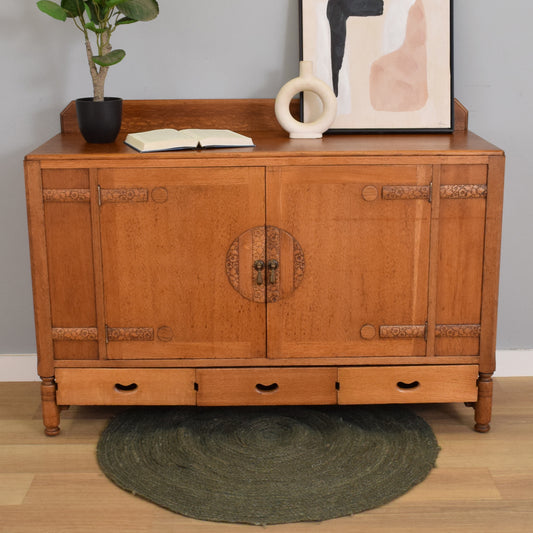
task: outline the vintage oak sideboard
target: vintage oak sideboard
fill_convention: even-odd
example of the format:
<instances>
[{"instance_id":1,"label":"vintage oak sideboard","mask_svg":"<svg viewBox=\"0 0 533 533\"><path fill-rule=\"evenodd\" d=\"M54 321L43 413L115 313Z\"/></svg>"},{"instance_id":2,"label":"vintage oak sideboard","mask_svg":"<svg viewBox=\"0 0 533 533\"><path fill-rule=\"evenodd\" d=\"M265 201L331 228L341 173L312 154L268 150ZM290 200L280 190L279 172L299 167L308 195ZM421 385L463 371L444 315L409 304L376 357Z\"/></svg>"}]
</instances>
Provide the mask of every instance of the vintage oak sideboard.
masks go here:
<instances>
[{"instance_id":1,"label":"vintage oak sideboard","mask_svg":"<svg viewBox=\"0 0 533 533\"><path fill-rule=\"evenodd\" d=\"M456 131L452 134L329 135L317 140L290 140L275 121L272 100L153 101L125 101L123 129L115 144L87 145L77 131L72 103L61 113L62 132L25 157L25 167L39 374L42 379L43 417L47 435L58 434L61 407L69 405L234 405L464 402L475 407L475 429L489 431L494 366L504 164L504 152L467 130L467 111L456 101ZM123 143L125 133L161 127L221 127L252 135L257 147L139 154Z\"/></svg>"}]
</instances>

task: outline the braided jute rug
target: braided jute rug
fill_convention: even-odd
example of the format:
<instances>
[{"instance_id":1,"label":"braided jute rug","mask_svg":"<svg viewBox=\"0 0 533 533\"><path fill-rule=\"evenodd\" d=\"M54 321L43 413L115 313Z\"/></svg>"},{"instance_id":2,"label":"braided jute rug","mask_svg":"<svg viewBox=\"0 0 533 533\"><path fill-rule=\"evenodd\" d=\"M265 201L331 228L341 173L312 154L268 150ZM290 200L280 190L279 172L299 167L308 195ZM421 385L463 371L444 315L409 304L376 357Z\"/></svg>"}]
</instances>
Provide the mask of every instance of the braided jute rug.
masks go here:
<instances>
[{"instance_id":1,"label":"braided jute rug","mask_svg":"<svg viewBox=\"0 0 533 533\"><path fill-rule=\"evenodd\" d=\"M434 433L425 421L403 406L334 406L330 407L241 407L230 408L138 407L123 412L111 420L98 442L97 457L102 471L120 487L177 513L202 520L263 525L305 521L320 521L352 514L380 506L398 497L425 479L435 464L439 449Z\"/></svg>"}]
</instances>

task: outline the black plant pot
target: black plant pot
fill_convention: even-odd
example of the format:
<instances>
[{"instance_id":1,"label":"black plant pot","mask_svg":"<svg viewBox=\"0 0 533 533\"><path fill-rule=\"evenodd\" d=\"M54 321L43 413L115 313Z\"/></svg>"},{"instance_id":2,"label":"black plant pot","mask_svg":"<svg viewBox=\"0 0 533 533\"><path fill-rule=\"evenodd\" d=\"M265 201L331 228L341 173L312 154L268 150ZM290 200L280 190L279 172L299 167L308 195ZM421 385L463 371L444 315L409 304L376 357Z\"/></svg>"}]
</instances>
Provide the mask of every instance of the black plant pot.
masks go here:
<instances>
[{"instance_id":1,"label":"black plant pot","mask_svg":"<svg viewBox=\"0 0 533 533\"><path fill-rule=\"evenodd\" d=\"M109 143L115 140L120 130L122 117L122 99L117 97L105 97L103 102L95 102L92 97L76 99L76 107L79 127L82 134L86 141L90 143Z\"/></svg>"}]
</instances>

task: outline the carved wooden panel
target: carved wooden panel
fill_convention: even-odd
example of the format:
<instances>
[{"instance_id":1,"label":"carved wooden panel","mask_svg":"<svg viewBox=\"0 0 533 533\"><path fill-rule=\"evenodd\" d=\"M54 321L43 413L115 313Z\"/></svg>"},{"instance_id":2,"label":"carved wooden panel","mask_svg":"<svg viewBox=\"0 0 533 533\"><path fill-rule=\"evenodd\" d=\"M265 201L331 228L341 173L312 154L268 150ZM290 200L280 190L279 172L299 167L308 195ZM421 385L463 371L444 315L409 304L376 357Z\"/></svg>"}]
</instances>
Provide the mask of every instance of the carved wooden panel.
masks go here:
<instances>
[{"instance_id":1,"label":"carved wooden panel","mask_svg":"<svg viewBox=\"0 0 533 533\"><path fill-rule=\"evenodd\" d=\"M90 189L43 189L43 200L46 202L90 202Z\"/></svg>"},{"instance_id":2,"label":"carved wooden panel","mask_svg":"<svg viewBox=\"0 0 533 533\"><path fill-rule=\"evenodd\" d=\"M120 328L106 327L106 338L108 342L115 341L154 341L154 332L153 328L137 327L139 328Z\"/></svg>"},{"instance_id":3,"label":"carved wooden panel","mask_svg":"<svg viewBox=\"0 0 533 533\"><path fill-rule=\"evenodd\" d=\"M487 185L476 184L468 185L457 184L455 185L442 185L440 188L440 197L444 199L465 199L486 198L487 194Z\"/></svg>"},{"instance_id":4,"label":"carved wooden panel","mask_svg":"<svg viewBox=\"0 0 533 533\"><path fill-rule=\"evenodd\" d=\"M231 286L244 297L257 303L275 303L283 297L289 296L302 282L305 269L305 260L302 248L295 238L287 232L277 227L271 226L258 226L248 230L235 239L230 246L226 255L226 273ZM259 271L255 266L259 260L263 262L263 266ZM277 263L272 266L273 260Z\"/></svg>"},{"instance_id":5,"label":"carved wooden panel","mask_svg":"<svg viewBox=\"0 0 533 533\"><path fill-rule=\"evenodd\" d=\"M90 328L52 328L52 339L55 341L93 341L98 340L98 332L97 328L94 327Z\"/></svg>"},{"instance_id":6,"label":"carved wooden panel","mask_svg":"<svg viewBox=\"0 0 533 533\"><path fill-rule=\"evenodd\" d=\"M383 186L382 191L382 198L385 200L401 200L422 199L429 200L430 194L430 185L425 185L421 186L415 185L411 186L405 185L398 185L396 186Z\"/></svg>"},{"instance_id":7,"label":"carved wooden panel","mask_svg":"<svg viewBox=\"0 0 533 533\"><path fill-rule=\"evenodd\" d=\"M424 338L426 330L426 325L388 325L386 326L380 326L380 338Z\"/></svg>"},{"instance_id":8,"label":"carved wooden panel","mask_svg":"<svg viewBox=\"0 0 533 533\"><path fill-rule=\"evenodd\" d=\"M140 202L148 202L149 197L149 193L148 189L142 188L132 188L110 189L101 188L100 193L100 203L117 203Z\"/></svg>"},{"instance_id":9,"label":"carved wooden panel","mask_svg":"<svg viewBox=\"0 0 533 533\"><path fill-rule=\"evenodd\" d=\"M430 199L430 186L414 186L400 185L398 186L383 186L382 193L382 198L386 200ZM475 184L468 185L460 184L454 185L442 185L440 188L440 197L444 199L465 199L486 198L487 194L487 186Z\"/></svg>"},{"instance_id":10,"label":"carved wooden panel","mask_svg":"<svg viewBox=\"0 0 533 533\"><path fill-rule=\"evenodd\" d=\"M481 332L481 326L478 324L461 324L457 325L437 325L435 335L438 337L479 337Z\"/></svg>"},{"instance_id":11,"label":"carved wooden panel","mask_svg":"<svg viewBox=\"0 0 533 533\"><path fill-rule=\"evenodd\" d=\"M417 338L426 336L426 325L384 325L379 328L381 338ZM444 325L436 325L435 332L435 337L479 337L481 332L481 326L478 324L448 324Z\"/></svg>"}]
</instances>

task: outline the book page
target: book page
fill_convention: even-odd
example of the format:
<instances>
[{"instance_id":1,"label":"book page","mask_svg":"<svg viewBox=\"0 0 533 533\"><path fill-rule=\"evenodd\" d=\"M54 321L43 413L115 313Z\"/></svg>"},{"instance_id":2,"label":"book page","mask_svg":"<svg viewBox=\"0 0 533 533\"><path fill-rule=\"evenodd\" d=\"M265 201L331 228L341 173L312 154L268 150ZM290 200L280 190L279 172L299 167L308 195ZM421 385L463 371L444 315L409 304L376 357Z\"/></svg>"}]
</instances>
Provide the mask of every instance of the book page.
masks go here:
<instances>
[{"instance_id":1,"label":"book page","mask_svg":"<svg viewBox=\"0 0 533 533\"><path fill-rule=\"evenodd\" d=\"M198 139L200 146L204 147L227 146L255 146L251 138L229 130L213 129L185 129L180 132L189 135Z\"/></svg>"},{"instance_id":2,"label":"book page","mask_svg":"<svg viewBox=\"0 0 533 533\"><path fill-rule=\"evenodd\" d=\"M193 135L173 129L159 129L149 131L130 134L126 137L126 143L140 151L159 151L183 148L196 148L198 145L198 139Z\"/></svg>"}]
</instances>

